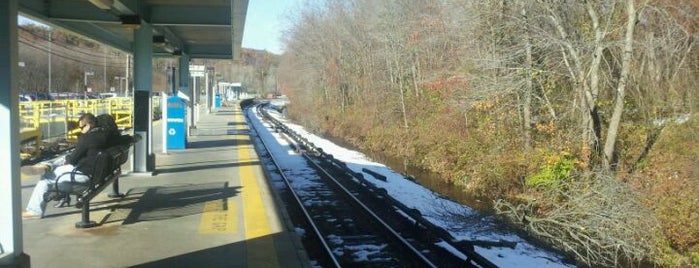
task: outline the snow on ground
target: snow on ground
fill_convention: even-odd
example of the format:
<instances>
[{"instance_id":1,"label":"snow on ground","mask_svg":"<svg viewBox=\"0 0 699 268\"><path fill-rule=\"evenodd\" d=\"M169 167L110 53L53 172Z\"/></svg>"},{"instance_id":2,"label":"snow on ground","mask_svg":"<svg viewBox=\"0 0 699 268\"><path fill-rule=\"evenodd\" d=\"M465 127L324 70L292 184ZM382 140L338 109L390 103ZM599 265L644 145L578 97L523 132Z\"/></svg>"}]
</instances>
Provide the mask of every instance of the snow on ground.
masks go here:
<instances>
[{"instance_id":1,"label":"snow on ground","mask_svg":"<svg viewBox=\"0 0 699 268\"><path fill-rule=\"evenodd\" d=\"M409 207L420 210L423 216L435 224L449 231L453 237L462 240L499 241L516 242L514 249L507 247L475 247L477 252L500 267L576 267L571 264L564 263L562 257L555 253L532 245L517 235L502 228L490 217L483 216L473 209L450 200L412 181L405 179L403 175L382 164L373 161L362 153L341 147L323 138L308 132L304 128L289 121L273 109L268 109L269 113L314 144L339 160L346 163L348 167L356 172L361 172L365 168L387 177L386 181L378 180L368 173L364 173L364 177L379 187L384 187L392 197ZM257 134L267 142L272 141L279 144L272 152L284 168L295 174L296 179L291 183L296 184L303 183L303 176L316 176L303 158L293 152L288 146L288 142L279 134L269 131ZM251 123L256 125L257 129L270 129L260 121L261 116L252 112Z\"/></svg>"}]
</instances>

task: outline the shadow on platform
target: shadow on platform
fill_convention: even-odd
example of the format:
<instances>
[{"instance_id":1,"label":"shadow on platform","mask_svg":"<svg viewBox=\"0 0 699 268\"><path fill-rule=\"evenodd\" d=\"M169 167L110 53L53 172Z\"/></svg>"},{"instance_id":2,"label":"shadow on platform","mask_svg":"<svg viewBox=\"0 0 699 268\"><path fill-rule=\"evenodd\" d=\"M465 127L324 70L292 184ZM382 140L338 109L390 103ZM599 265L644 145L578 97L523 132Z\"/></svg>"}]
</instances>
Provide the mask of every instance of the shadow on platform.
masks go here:
<instances>
[{"instance_id":1,"label":"shadow on platform","mask_svg":"<svg viewBox=\"0 0 699 268\"><path fill-rule=\"evenodd\" d=\"M236 247L241 247L245 245L242 243L234 243L232 244L224 245L201 250L189 253L171 257L142 264L131 266L133 268L152 268L175 267L235 267L235 263L239 261L231 257Z\"/></svg>"},{"instance_id":2,"label":"shadow on platform","mask_svg":"<svg viewBox=\"0 0 699 268\"><path fill-rule=\"evenodd\" d=\"M229 116L239 114L243 114L239 111L219 111L215 113L214 116Z\"/></svg>"},{"instance_id":3,"label":"shadow on platform","mask_svg":"<svg viewBox=\"0 0 699 268\"><path fill-rule=\"evenodd\" d=\"M227 126L247 126L247 123L245 122L229 122L228 121Z\"/></svg>"},{"instance_id":4,"label":"shadow on platform","mask_svg":"<svg viewBox=\"0 0 699 268\"><path fill-rule=\"evenodd\" d=\"M216 140L198 141L194 141L188 142L188 149L195 149L212 148L216 148L220 149L220 147L229 146L250 145L251 143L249 139L225 139L223 140Z\"/></svg>"},{"instance_id":5,"label":"shadow on platform","mask_svg":"<svg viewBox=\"0 0 699 268\"><path fill-rule=\"evenodd\" d=\"M284 234L279 233L265 236L243 241L204 249L162 259L136 265L129 267L134 268L151 268L174 267L205 267L209 268L228 267L287 267L279 264L284 262L276 256L269 256L277 251L270 248L264 251L250 252L249 246L254 247L264 245L273 247L275 238Z\"/></svg>"},{"instance_id":6,"label":"shadow on platform","mask_svg":"<svg viewBox=\"0 0 699 268\"><path fill-rule=\"evenodd\" d=\"M225 162L221 162L218 164L198 165L194 166L180 166L186 164L198 164L196 163L186 163L174 165L170 165L177 167L169 168L160 168L155 171L154 175L169 173L173 173L193 171L202 170L207 170L223 168L227 168L243 166L249 166L247 165L253 166L262 164L258 161L248 161L246 162L239 162L235 163ZM198 162L201 163L208 163L206 162Z\"/></svg>"},{"instance_id":7,"label":"shadow on platform","mask_svg":"<svg viewBox=\"0 0 699 268\"><path fill-rule=\"evenodd\" d=\"M240 193L240 187L236 187L232 188L228 186L228 182L217 182L219 183L191 184L178 186L158 187L148 188L139 200L133 205L129 214L123 222L123 224L132 224L141 221L148 221L169 219L202 213L206 202L219 200L221 203L221 210L227 210L227 199L235 196Z\"/></svg>"}]
</instances>

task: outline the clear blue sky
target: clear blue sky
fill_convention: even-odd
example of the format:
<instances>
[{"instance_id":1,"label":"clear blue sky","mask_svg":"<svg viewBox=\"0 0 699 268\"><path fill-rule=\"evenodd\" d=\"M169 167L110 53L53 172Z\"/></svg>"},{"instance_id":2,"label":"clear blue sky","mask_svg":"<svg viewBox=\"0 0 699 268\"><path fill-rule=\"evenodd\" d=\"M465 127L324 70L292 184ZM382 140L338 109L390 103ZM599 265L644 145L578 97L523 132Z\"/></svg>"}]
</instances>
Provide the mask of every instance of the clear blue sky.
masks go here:
<instances>
[{"instance_id":1,"label":"clear blue sky","mask_svg":"<svg viewBox=\"0 0 699 268\"><path fill-rule=\"evenodd\" d=\"M242 47L247 48L265 50L277 54L282 54L282 48L280 39L282 34L281 31L287 27L284 25L288 20L288 16L293 9L297 8L299 4L305 2L302 0L250 0L249 2L243 39L242 43Z\"/></svg>"}]
</instances>

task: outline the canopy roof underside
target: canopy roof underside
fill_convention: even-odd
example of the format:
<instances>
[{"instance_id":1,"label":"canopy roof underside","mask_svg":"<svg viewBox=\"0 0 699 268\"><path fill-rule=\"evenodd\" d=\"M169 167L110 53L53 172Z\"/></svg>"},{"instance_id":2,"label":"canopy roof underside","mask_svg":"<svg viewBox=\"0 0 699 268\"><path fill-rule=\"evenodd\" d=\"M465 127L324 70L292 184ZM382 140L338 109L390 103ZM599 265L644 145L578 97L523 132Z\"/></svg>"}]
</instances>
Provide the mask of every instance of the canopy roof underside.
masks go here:
<instances>
[{"instance_id":1,"label":"canopy roof underside","mask_svg":"<svg viewBox=\"0 0 699 268\"><path fill-rule=\"evenodd\" d=\"M153 31L153 55L177 55L182 52L192 58L239 59L248 0L19 0L19 10L21 14L40 20L50 25L59 27L127 52L133 52L134 30L142 23L151 24Z\"/></svg>"}]
</instances>

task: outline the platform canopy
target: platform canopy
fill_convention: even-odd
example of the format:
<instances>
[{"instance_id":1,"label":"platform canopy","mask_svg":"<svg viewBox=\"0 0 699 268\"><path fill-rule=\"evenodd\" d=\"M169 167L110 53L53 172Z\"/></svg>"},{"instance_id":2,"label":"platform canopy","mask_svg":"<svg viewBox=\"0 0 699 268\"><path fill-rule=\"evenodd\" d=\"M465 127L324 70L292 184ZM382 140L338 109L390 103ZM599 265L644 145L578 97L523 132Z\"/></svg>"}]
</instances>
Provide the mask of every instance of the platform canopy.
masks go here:
<instances>
[{"instance_id":1,"label":"platform canopy","mask_svg":"<svg viewBox=\"0 0 699 268\"><path fill-rule=\"evenodd\" d=\"M18 0L19 13L51 25L59 27L127 52L132 52L133 31L143 23L151 24L153 31L153 52L155 56L187 54L190 58L234 59L240 58L240 50L248 4L248 0Z\"/></svg>"}]
</instances>

